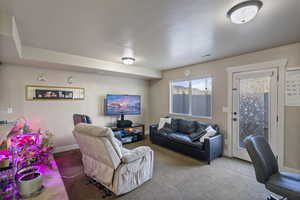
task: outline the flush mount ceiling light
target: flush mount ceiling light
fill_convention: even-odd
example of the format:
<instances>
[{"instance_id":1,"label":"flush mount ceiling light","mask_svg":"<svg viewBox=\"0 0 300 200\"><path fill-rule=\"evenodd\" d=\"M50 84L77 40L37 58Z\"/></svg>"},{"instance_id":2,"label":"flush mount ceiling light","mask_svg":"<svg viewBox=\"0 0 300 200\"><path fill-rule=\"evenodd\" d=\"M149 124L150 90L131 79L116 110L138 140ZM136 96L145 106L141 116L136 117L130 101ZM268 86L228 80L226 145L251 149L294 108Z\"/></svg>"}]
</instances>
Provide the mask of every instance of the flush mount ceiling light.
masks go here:
<instances>
[{"instance_id":1,"label":"flush mount ceiling light","mask_svg":"<svg viewBox=\"0 0 300 200\"><path fill-rule=\"evenodd\" d=\"M261 1L257 0L251 0L243 2L242 2L236 5L230 9L227 13L227 15L230 19L232 23L239 24L243 24L248 22L254 19L259 11L263 4Z\"/></svg>"},{"instance_id":2,"label":"flush mount ceiling light","mask_svg":"<svg viewBox=\"0 0 300 200\"><path fill-rule=\"evenodd\" d=\"M135 60L134 58L130 57L122 57L122 60L123 64L127 65L131 65L134 64Z\"/></svg>"}]
</instances>

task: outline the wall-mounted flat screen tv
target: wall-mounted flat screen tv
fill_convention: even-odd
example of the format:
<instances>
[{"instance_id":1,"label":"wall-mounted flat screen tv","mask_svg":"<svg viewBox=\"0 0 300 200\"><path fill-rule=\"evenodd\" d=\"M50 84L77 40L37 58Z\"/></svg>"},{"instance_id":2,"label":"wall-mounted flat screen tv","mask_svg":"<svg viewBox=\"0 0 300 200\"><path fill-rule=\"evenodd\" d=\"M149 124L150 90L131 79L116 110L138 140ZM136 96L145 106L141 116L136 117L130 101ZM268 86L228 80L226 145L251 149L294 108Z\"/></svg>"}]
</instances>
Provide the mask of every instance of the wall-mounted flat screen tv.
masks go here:
<instances>
[{"instance_id":1,"label":"wall-mounted flat screen tv","mask_svg":"<svg viewBox=\"0 0 300 200\"><path fill-rule=\"evenodd\" d=\"M106 115L137 115L141 114L141 96L137 95L120 95L108 94L106 97Z\"/></svg>"}]
</instances>

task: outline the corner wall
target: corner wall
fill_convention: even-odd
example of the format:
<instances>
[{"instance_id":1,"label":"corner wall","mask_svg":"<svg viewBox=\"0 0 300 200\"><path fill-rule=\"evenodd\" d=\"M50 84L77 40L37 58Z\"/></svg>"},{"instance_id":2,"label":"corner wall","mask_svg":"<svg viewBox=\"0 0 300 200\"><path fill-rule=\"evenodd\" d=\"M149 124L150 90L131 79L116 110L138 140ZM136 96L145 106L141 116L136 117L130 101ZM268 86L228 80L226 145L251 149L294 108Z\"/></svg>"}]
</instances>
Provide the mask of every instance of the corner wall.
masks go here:
<instances>
[{"instance_id":1,"label":"corner wall","mask_svg":"<svg viewBox=\"0 0 300 200\"><path fill-rule=\"evenodd\" d=\"M214 61L201 64L197 64L166 71L163 72L163 79L159 80L152 80L150 83L150 93L149 97L150 107L150 119L151 123L157 123L160 117L163 117L169 115L169 82L172 80L181 79L185 79L184 71L190 69L191 73L190 77L212 76L214 78L213 85L213 120L198 118L196 120L207 122L216 123L220 126L221 130L227 139L226 126L227 122L226 113L222 112L222 108L227 106L227 75L226 68L231 67L257 63L274 60L285 58L288 59L288 67L300 67L300 43L296 43L294 44L288 45L256 52L246 54L229 58ZM299 158L300 146L296 143L300 141L300 136L299 132L300 128L300 107L286 107L285 112L286 117L285 128L285 154L285 165L290 168L300 170L300 156ZM226 144L224 148L228 148Z\"/></svg>"},{"instance_id":2,"label":"corner wall","mask_svg":"<svg viewBox=\"0 0 300 200\"><path fill-rule=\"evenodd\" d=\"M71 147L76 143L72 134L73 126L72 114L77 113L83 113L90 116L94 124L102 126L115 123L117 117L104 116L104 97L108 94L133 94L142 96L142 115L138 116L125 116L135 122L142 122L147 124L149 107L148 100L148 95L149 81L137 79L125 78L114 76L109 76L97 74L47 69L34 67L27 67L18 65L4 64L0 66L0 120L4 119L13 120L19 117L23 116L32 121L34 126L44 129L48 129L55 134L54 140L55 146L63 149L67 145ZM25 101L25 85L44 85L57 86L84 87L86 92L85 100L67 101L60 100L46 101ZM44 73L47 79L46 82L37 81L37 77L40 73ZM74 83L71 85L67 83L67 77L73 76ZM8 115L7 111L8 107L13 107L13 113Z\"/></svg>"}]
</instances>

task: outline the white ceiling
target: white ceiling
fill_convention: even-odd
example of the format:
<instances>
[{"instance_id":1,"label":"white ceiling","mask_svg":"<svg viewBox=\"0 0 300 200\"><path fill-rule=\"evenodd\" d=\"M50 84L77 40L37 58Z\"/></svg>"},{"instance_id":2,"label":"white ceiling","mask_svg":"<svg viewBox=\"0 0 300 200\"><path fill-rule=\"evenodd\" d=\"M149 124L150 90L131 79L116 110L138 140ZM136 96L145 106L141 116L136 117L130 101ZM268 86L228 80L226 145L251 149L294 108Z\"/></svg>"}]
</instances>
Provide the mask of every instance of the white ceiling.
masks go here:
<instances>
[{"instance_id":1,"label":"white ceiling","mask_svg":"<svg viewBox=\"0 0 300 200\"><path fill-rule=\"evenodd\" d=\"M226 16L226 12L234 5L242 0L21 0L0 0L0 11L15 16L23 45L40 48L120 63L120 58L125 54L134 52L137 66L159 69L167 69L221 58L295 42L300 41L300 0L263 0L264 5L256 19L245 25L232 25ZM207 54L211 54L213 56L202 58Z\"/></svg>"}]
</instances>

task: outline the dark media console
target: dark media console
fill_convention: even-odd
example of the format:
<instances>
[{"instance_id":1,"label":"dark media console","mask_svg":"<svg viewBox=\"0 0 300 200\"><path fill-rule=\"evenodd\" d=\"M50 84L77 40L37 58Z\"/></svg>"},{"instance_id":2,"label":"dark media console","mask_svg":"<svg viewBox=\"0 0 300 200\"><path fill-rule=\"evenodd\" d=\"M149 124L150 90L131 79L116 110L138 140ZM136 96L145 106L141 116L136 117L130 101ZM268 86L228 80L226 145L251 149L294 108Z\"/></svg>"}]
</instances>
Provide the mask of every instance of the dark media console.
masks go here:
<instances>
[{"instance_id":1,"label":"dark media console","mask_svg":"<svg viewBox=\"0 0 300 200\"><path fill-rule=\"evenodd\" d=\"M133 125L132 121L128 120L124 120L124 116L125 115L121 114L121 120L117 120L117 128L127 128L132 127L132 123Z\"/></svg>"},{"instance_id":2,"label":"dark media console","mask_svg":"<svg viewBox=\"0 0 300 200\"><path fill-rule=\"evenodd\" d=\"M121 128L117 127L110 127L114 133L116 138L117 138L124 144L126 144L139 141L144 139L145 137L145 125L143 124L132 124L132 126L130 127ZM128 120L123 120L126 121Z\"/></svg>"},{"instance_id":3,"label":"dark media console","mask_svg":"<svg viewBox=\"0 0 300 200\"><path fill-rule=\"evenodd\" d=\"M144 131L145 129L144 124L133 124L132 121L124 119L124 115L141 115L141 95L131 95L111 94L107 94L105 101L105 114L112 116L121 116L121 120L117 120L116 127L110 127L114 133L116 138L118 138L123 144L128 143L139 141L144 139L145 135Z\"/></svg>"}]
</instances>

